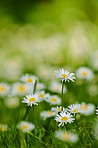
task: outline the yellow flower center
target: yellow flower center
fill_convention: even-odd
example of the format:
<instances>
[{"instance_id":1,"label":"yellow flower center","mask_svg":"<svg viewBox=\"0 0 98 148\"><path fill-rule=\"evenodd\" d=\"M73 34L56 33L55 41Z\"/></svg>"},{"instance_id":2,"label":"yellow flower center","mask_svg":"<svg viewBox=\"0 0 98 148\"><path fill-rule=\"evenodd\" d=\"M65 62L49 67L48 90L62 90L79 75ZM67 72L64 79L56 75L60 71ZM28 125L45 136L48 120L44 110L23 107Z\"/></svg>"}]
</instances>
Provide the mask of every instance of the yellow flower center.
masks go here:
<instances>
[{"instance_id":1,"label":"yellow flower center","mask_svg":"<svg viewBox=\"0 0 98 148\"><path fill-rule=\"evenodd\" d=\"M89 74L85 71L83 71L82 74L83 76L87 76Z\"/></svg>"},{"instance_id":2,"label":"yellow flower center","mask_svg":"<svg viewBox=\"0 0 98 148\"><path fill-rule=\"evenodd\" d=\"M60 108L58 108L58 111L62 111L62 109Z\"/></svg>"},{"instance_id":3,"label":"yellow flower center","mask_svg":"<svg viewBox=\"0 0 98 148\"><path fill-rule=\"evenodd\" d=\"M60 119L63 121L67 121L68 119L69 118L65 116Z\"/></svg>"},{"instance_id":4,"label":"yellow flower center","mask_svg":"<svg viewBox=\"0 0 98 148\"><path fill-rule=\"evenodd\" d=\"M70 140L70 134L68 133L64 133L62 136L63 139L66 140Z\"/></svg>"},{"instance_id":5,"label":"yellow flower center","mask_svg":"<svg viewBox=\"0 0 98 148\"><path fill-rule=\"evenodd\" d=\"M62 75L65 79L67 76L66 74L62 74Z\"/></svg>"},{"instance_id":6,"label":"yellow flower center","mask_svg":"<svg viewBox=\"0 0 98 148\"><path fill-rule=\"evenodd\" d=\"M28 125L22 125L22 129L24 130L28 128Z\"/></svg>"},{"instance_id":7,"label":"yellow flower center","mask_svg":"<svg viewBox=\"0 0 98 148\"><path fill-rule=\"evenodd\" d=\"M5 133L6 129L5 127L1 127L0 129L3 133L4 131Z\"/></svg>"},{"instance_id":8,"label":"yellow flower center","mask_svg":"<svg viewBox=\"0 0 98 148\"><path fill-rule=\"evenodd\" d=\"M83 104L83 106L82 104L80 108L83 110L87 110L88 106L88 105Z\"/></svg>"},{"instance_id":9,"label":"yellow flower center","mask_svg":"<svg viewBox=\"0 0 98 148\"><path fill-rule=\"evenodd\" d=\"M34 102L36 100L34 97L32 98L29 99L30 102Z\"/></svg>"},{"instance_id":10,"label":"yellow flower center","mask_svg":"<svg viewBox=\"0 0 98 148\"><path fill-rule=\"evenodd\" d=\"M39 94L39 97L43 98L44 96L44 94Z\"/></svg>"},{"instance_id":11,"label":"yellow flower center","mask_svg":"<svg viewBox=\"0 0 98 148\"><path fill-rule=\"evenodd\" d=\"M24 85L20 85L19 87L18 85L18 92L25 92L26 90L26 89Z\"/></svg>"},{"instance_id":12,"label":"yellow flower center","mask_svg":"<svg viewBox=\"0 0 98 148\"><path fill-rule=\"evenodd\" d=\"M0 90L1 92L5 92L6 91L6 87L4 86L0 86Z\"/></svg>"},{"instance_id":13,"label":"yellow flower center","mask_svg":"<svg viewBox=\"0 0 98 148\"><path fill-rule=\"evenodd\" d=\"M55 112L49 111L48 110L48 114L52 116L54 113Z\"/></svg>"},{"instance_id":14,"label":"yellow flower center","mask_svg":"<svg viewBox=\"0 0 98 148\"><path fill-rule=\"evenodd\" d=\"M27 82L32 82L33 81L30 77L29 79L28 77Z\"/></svg>"},{"instance_id":15,"label":"yellow flower center","mask_svg":"<svg viewBox=\"0 0 98 148\"><path fill-rule=\"evenodd\" d=\"M53 97L54 98L51 98L52 103L53 102L56 102L57 100L57 99Z\"/></svg>"},{"instance_id":16,"label":"yellow flower center","mask_svg":"<svg viewBox=\"0 0 98 148\"><path fill-rule=\"evenodd\" d=\"M74 109L73 112L78 113L78 109Z\"/></svg>"}]
</instances>

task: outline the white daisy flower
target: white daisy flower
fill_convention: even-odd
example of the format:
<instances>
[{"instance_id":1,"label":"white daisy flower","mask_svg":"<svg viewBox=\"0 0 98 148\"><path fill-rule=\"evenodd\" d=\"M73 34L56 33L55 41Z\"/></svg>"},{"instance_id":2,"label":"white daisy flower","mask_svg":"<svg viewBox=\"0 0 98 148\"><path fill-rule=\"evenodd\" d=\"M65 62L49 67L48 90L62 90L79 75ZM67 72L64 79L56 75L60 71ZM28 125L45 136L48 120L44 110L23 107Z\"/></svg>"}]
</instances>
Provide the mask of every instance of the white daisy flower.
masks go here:
<instances>
[{"instance_id":1,"label":"white daisy flower","mask_svg":"<svg viewBox=\"0 0 98 148\"><path fill-rule=\"evenodd\" d=\"M57 114L53 111L49 110L50 111L42 111L40 114L40 116L44 119L42 120L46 120L48 118L55 116Z\"/></svg>"},{"instance_id":2,"label":"white daisy flower","mask_svg":"<svg viewBox=\"0 0 98 148\"><path fill-rule=\"evenodd\" d=\"M56 131L56 135L55 133L56 138L58 138L58 139L63 141L68 142L74 143L78 141L78 136L76 134L69 132L61 130Z\"/></svg>"},{"instance_id":3,"label":"white daisy flower","mask_svg":"<svg viewBox=\"0 0 98 148\"><path fill-rule=\"evenodd\" d=\"M26 95L26 97L24 97L22 102L25 103L29 104L28 105L28 106L37 105L39 105L36 103L40 102L39 97L37 94L28 94L30 95Z\"/></svg>"},{"instance_id":4,"label":"white daisy flower","mask_svg":"<svg viewBox=\"0 0 98 148\"><path fill-rule=\"evenodd\" d=\"M49 89L54 92L61 93L62 89L62 87L61 83L57 82L58 81L54 81L50 84ZM64 86L63 92L66 93L67 91L66 87Z\"/></svg>"},{"instance_id":5,"label":"white daisy flower","mask_svg":"<svg viewBox=\"0 0 98 148\"><path fill-rule=\"evenodd\" d=\"M80 112L80 104L73 104L69 106L68 107L70 112L73 113L74 113L74 115Z\"/></svg>"},{"instance_id":6,"label":"white daisy flower","mask_svg":"<svg viewBox=\"0 0 98 148\"><path fill-rule=\"evenodd\" d=\"M54 95L50 96L51 95L47 95L47 98L46 96L45 101L53 105L60 105L61 104L61 100L58 96Z\"/></svg>"},{"instance_id":7,"label":"white daisy flower","mask_svg":"<svg viewBox=\"0 0 98 148\"><path fill-rule=\"evenodd\" d=\"M8 130L8 126L5 124L0 124L0 129L3 133L4 132Z\"/></svg>"},{"instance_id":8,"label":"white daisy flower","mask_svg":"<svg viewBox=\"0 0 98 148\"><path fill-rule=\"evenodd\" d=\"M19 98L15 97L9 97L11 98L6 98L5 101L5 105L9 108L15 108L19 106Z\"/></svg>"},{"instance_id":9,"label":"white daisy flower","mask_svg":"<svg viewBox=\"0 0 98 148\"><path fill-rule=\"evenodd\" d=\"M32 83L34 84L37 79L38 81L38 78L37 77L33 75L26 74L24 75L19 79L23 82L29 83L33 84Z\"/></svg>"},{"instance_id":10,"label":"white daisy flower","mask_svg":"<svg viewBox=\"0 0 98 148\"><path fill-rule=\"evenodd\" d=\"M66 112L68 113L64 112L62 112L58 115L56 115L55 119L57 122L61 122L60 123L58 126L62 125L63 127L65 122L65 124L73 122L74 119L72 115L70 114L72 113Z\"/></svg>"},{"instance_id":11,"label":"white daisy flower","mask_svg":"<svg viewBox=\"0 0 98 148\"><path fill-rule=\"evenodd\" d=\"M62 79L62 82L66 81L64 82L69 81L67 82L72 81L74 82L74 79L76 79L74 75L76 74L72 73L71 74L68 70L64 70L63 68L61 69L60 69L56 71L55 72L58 78L60 78L61 81Z\"/></svg>"},{"instance_id":12,"label":"white daisy flower","mask_svg":"<svg viewBox=\"0 0 98 148\"><path fill-rule=\"evenodd\" d=\"M77 68L76 75L79 79L84 79L91 80L94 76L94 75L91 69L84 67L80 67L78 70Z\"/></svg>"},{"instance_id":13,"label":"white daisy flower","mask_svg":"<svg viewBox=\"0 0 98 148\"><path fill-rule=\"evenodd\" d=\"M25 95L30 93L33 92L33 87L30 85L24 83L20 83L18 82L12 85L12 95Z\"/></svg>"},{"instance_id":14,"label":"white daisy flower","mask_svg":"<svg viewBox=\"0 0 98 148\"><path fill-rule=\"evenodd\" d=\"M68 110L68 109L63 107L63 110L61 106L57 107L59 106L56 107L52 107L51 110L52 111L56 112L56 114L62 112L62 111L67 112Z\"/></svg>"},{"instance_id":15,"label":"white daisy flower","mask_svg":"<svg viewBox=\"0 0 98 148\"><path fill-rule=\"evenodd\" d=\"M98 108L97 106L96 113L98 116Z\"/></svg>"},{"instance_id":16,"label":"white daisy flower","mask_svg":"<svg viewBox=\"0 0 98 148\"><path fill-rule=\"evenodd\" d=\"M28 132L33 131L31 130L35 129L35 125L26 121L21 121L17 126L17 128L21 130L21 131L25 133Z\"/></svg>"},{"instance_id":17,"label":"white daisy flower","mask_svg":"<svg viewBox=\"0 0 98 148\"><path fill-rule=\"evenodd\" d=\"M43 101L47 96L47 94L45 94L45 91L41 91L37 93L40 101Z\"/></svg>"},{"instance_id":18,"label":"white daisy flower","mask_svg":"<svg viewBox=\"0 0 98 148\"><path fill-rule=\"evenodd\" d=\"M4 83L0 83L0 94L1 96L8 95L8 94L10 90L10 88L8 84Z\"/></svg>"},{"instance_id":19,"label":"white daisy flower","mask_svg":"<svg viewBox=\"0 0 98 148\"><path fill-rule=\"evenodd\" d=\"M40 91L44 89L45 89L45 85L43 83L39 83L39 81L36 86L36 91Z\"/></svg>"},{"instance_id":20,"label":"white daisy flower","mask_svg":"<svg viewBox=\"0 0 98 148\"><path fill-rule=\"evenodd\" d=\"M95 107L93 104L86 104L83 102L82 104L81 102L80 108L81 114L85 115L89 115L93 113L94 113Z\"/></svg>"}]
</instances>

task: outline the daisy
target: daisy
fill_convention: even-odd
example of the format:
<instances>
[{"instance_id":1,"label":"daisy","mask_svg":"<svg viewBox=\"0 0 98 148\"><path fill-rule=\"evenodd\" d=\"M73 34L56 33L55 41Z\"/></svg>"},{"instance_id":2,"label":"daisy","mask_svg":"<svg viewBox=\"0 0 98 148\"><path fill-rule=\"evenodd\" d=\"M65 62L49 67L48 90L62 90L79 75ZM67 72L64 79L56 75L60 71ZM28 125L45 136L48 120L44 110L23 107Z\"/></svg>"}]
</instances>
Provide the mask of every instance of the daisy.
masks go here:
<instances>
[{"instance_id":1,"label":"daisy","mask_svg":"<svg viewBox=\"0 0 98 148\"><path fill-rule=\"evenodd\" d=\"M69 132L61 130L56 131L56 135L55 133L56 138L57 138L63 141L68 142L74 143L78 141L78 136L76 134Z\"/></svg>"},{"instance_id":2,"label":"daisy","mask_svg":"<svg viewBox=\"0 0 98 148\"><path fill-rule=\"evenodd\" d=\"M19 106L19 98L15 97L9 97L11 98L6 98L5 101L5 105L9 108L15 108Z\"/></svg>"},{"instance_id":3,"label":"daisy","mask_svg":"<svg viewBox=\"0 0 98 148\"><path fill-rule=\"evenodd\" d=\"M22 102L25 103L29 104L28 105L28 106L37 105L39 105L36 103L40 102L39 97L37 94L31 94L27 95L26 97L24 97Z\"/></svg>"},{"instance_id":4,"label":"daisy","mask_svg":"<svg viewBox=\"0 0 98 148\"><path fill-rule=\"evenodd\" d=\"M34 84L37 79L38 81L38 78L37 77L33 75L26 74L24 75L19 79L23 82L29 83L33 84L32 83Z\"/></svg>"},{"instance_id":5,"label":"daisy","mask_svg":"<svg viewBox=\"0 0 98 148\"><path fill-rule=\"evenodd\" d=\"M50 85L49 89L54 92L61 93L62 89L62 87L61 83L54 81L50 84ZM63 92L66 93L67 91L66 87L64 86Z\"/></svg>"},{"instance_id":6,"label":"daisy","mask_svg":"<svg viewBox=\"0 0 98 148\"><path fill-rule=\"evenodd\" d=\"M47 102L53 105L60 105L61 104L61 100L58 96L54 95L51 96L49 95L48 94L45 100Z\"/></svg>"},{"instance_id":7,"label":"daisy","mask_svg":"<svg viewBox=\"0 0 98 148\"><path fill-rule=\"evenodd\" d=\"M70 112L73 113L74 113L74 115L80 112L80 104L73 104L69 106L68 107Z\"/></svg>"},{"instance_id":8,"label":"daisy","mask_svg":"<svg viewBox=\"0 0 98 148\"><path fill-rule=\"evenodd\" d=\"M12 85L12 95L25 95L31 93L33 91L33 87L30 85L24 83L20 83L18 82Z\"/></svg>"},{"instance_id":9,"label":"daisy","mask_svg":"<svg viewBox=\"0 0 98 148\"><path fill-rule=\"evenodd\" d=\"M39 81L36 86L36 91L40 91L44 89L45 89L45 85L43 83L39 83Z\"/></svg>"},{"instance_id":10,"label":"daisy","mask_svg":"<svg viewBox=\"0 0 98 148\"><path fill-rule=\"evenodd\" d=\"M39 100L43 101L46 96L45 91L41 91L37 93L39 98Z\"/></svg>"},{"instance_id":11,"label":"daisy","mask_svg":"<svg viewBox=\"0 0 98 148\"><path fill-rule=\"evenodd\" d=\"M35 127L35 125L26 121L21 121L17 126L17 128L21 130L21 131L25 133L28 132L32 131Z\"/></svg>"},{"instance_id":12,"label":"daisy","mask_svg":"<svg viewBox=\"0 0 98 148\"><path fill-rule=\"evenodd\" d=\"M57 114L53 111L49 110L50 111L42 111L40 114L40 116L44 119L42 120L46 120L48 118L55 116Z\"/></svg>"},{"instance_id":13,"label":"daisy","mask_svg":"<svg viewBox=\"0 0 98 148\"><path fill-rule=\"evenodd\" d=\"M98 116L98 108L97 106L96 113Z\"/></svg>"},{"instance_id":14,"label":"daisy","mask_svg":"<svg viewBox=\"0 0 98 148\"><path fill-rule=\"evenodd\" d=\"M0 129L3 133L4 132L8 130L8 126L5 124L0 124Z\"/></svg>"},{"instance_id":15,"label":"daisy","mask_svg":"<svg viewBox=\"0 0 98 148\"><path fill-rule=\"evenodd\" d=\"M4 83L0 83L0 94L1 96L8 95L10 88L8 84Z\"/></svg>"},{"instance_id":16,"label":"daisy","mask_svg":"<svg viewBox=\"0 0 98 148\"><path fill-rule=\"evenodd\" d=\"M62 112L58 115L56 115L55 119L57 122L61 122L60 123L58 126L62 125L63 127L65 122L65 124L73 122L74 119L72 115L70 114L72 113L66 112L68 113L64 112Z\"/></svg>"},{"instance_id":17,"label":"daisy","mask_svg":"<svg viewBox=\"0 0 98 148\"><path fill-rule=\"evenodd\" d=\"M62 79L62 82L66 81L64 82L69 81L67 82L72 81L74 82L74 79L76 79L74 75L76 74L72 73L71 74L68 70L64 70L63 68L61 69L60 69L56 71L55 72L58 78L60 78L61 81Z\"/></svg>"},{"instance_id":18,"label":"daisy","mask_svg":"<svg viewBox=\"0 0 98 148\"><path fill-rule=\"evenodd\" d=\"M89 115L93 113L94 113L95 107L93 104L86 104L83 102L82 104L81 102L80 108L81 114L85 115Z\"/></svg>"},{"instance_id":19,"label":"daisy","mask_svg":"<svg viewBox=\"0 0 98 148\"><path fill-rule=\"evenodd\" d=\"M77 68L76 75L79 79L84 79L91 80L94 76L94 75L91 69L84 67L80 67L78 70Z\"/></svg>"},{"instance_id":20,"label":"daisy","mask_svg":"<svg viewBox=\"0 0 98 148\"><path fill-rule=\"evenodd\" d=\"M56 114L62 112L62 111L67 112L68 109L63 107L63 110L61 106L60 107L56 106L58 107L52 107L51 110L52 111L56 112Z\"/></svg>"}]
</instances>

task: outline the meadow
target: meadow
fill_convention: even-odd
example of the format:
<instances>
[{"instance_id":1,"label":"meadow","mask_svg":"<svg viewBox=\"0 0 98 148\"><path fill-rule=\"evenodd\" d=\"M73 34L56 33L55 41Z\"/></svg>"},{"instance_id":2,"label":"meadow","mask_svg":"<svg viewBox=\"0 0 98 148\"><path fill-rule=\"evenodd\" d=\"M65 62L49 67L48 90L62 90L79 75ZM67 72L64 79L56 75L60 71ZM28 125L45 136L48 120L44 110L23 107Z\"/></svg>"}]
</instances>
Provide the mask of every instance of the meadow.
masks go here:
<instances>
[{"instance_id":1,"label":"meadow","mask_svg":"<svg viewBox=\"0 0 98 148\"><path fill-rule=\"evenodd\" d=\"M76 4L72 1L61 1L56 0L52 1L48 1L34 2L34 6L30 0L28 3L24 2L22 13L21 11L22 1L19 6L17 1L14 5L11 0L8 4L13 4L11 5L6 5L3 1L0 7L0 14L1 18L0 29L0 148L77 148L98 148L98 69L98 28L97 15L98 5L96 1L86 2L84 0L80 2L76 0ZM91 8L93 8L94 12L90 12Z\"/></svg>"}]
</instances>

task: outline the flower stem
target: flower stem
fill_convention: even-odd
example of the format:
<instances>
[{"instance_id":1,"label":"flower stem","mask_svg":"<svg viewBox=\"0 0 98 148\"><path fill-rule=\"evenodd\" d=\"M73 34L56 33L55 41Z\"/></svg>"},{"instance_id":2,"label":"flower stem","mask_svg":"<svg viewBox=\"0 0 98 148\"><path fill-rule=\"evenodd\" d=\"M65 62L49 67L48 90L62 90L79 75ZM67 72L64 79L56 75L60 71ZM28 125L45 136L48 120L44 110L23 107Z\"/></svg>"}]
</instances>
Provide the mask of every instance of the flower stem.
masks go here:
<instances>
[{"instance_id":1,"label":"flower stem","mask_svg":"<svg viewBox=\"0 0 98 148\"><path fill-rule=\"evenodd\" d=\"M75 115L75 123L77 126L76 117L76 112Z\"/></svg>"},{"instance_id":2,"label":"flower stem","mask_svg":"<svg viewBox=\"0 0 98 148\"><path fill-rule=\"evenodd\" d=\"M36 113L34 110L34 104L33 107L34 118L36 126L37 126ZM36 90L37 81L36 79L34 86L33 94L34 94Z\"/></svg>"},{"instance_id":3,"label":"flower stem","mask_svg":"<svg viewBox=\"0 0 98 148\"><path fill-rule=\"evenodd\" d=\"M71 148L73 147L68 143L67 142L68 147Z\"/></svg>"},{"instance_id":4,"label":"flower stem","mask_svg":"<svg viewBox=\"0 0 98 148\"><path fill-rule=\"evenodd\" d=\"M23 120L25 120L27 116L28 112L29 114L30 107L27 106L25 114L23 118Z\"/></svg>"},{"instance_id":5,"label":"flower stem","mask_svg":"<svg viewBox=\"0 0 98 148\"><path fill-rule=\"evenodd\" d=\"M34 120L36 127L37 125L36 114L35 110L35 106L33 104L33 108Z\"/></svg>"},{"instance_id":6,"label":"flower stem","mask_svg":"<svg viewBox=\"0 0 98 148\"><path fill-rule=\"evenodd\" d=\"M29 148L29 144L30 140L28 132L27 135L27 144L28 148Z\"/></svg>"},{"instance_id":7,"label":"flower stem","mask_svg":"<svg viewBox=\"0 0 98 148\"><path fill-rule=\"evenodd\" d=\"M19 102L20 106L19 109L20 119L21 121L22 114L22 110L21 112L22 107L21 98L19 98Z\"/></svg>"},{"instance_id":8,"label":"flower stem","mask_svg":"<svg viewBox=\"0 0 98 148\"><path fill-rule=\"evenodd\" d=\"M35 93L37 82L37 80L36 80L34 85L33 94Z\"/></svg>"},{"instance_id":9,"label":"flower stem","mask_svg":"<svg viewBox=\"0 0 98 148\"><path fill-rule=\"evenodd\" d=\"M63 93L64 87L64 80L62 83L62 92L61 96L62 100L62 109L64 105L64 100L63 96L64 92Z\"/></svg>"}]
</instances>

